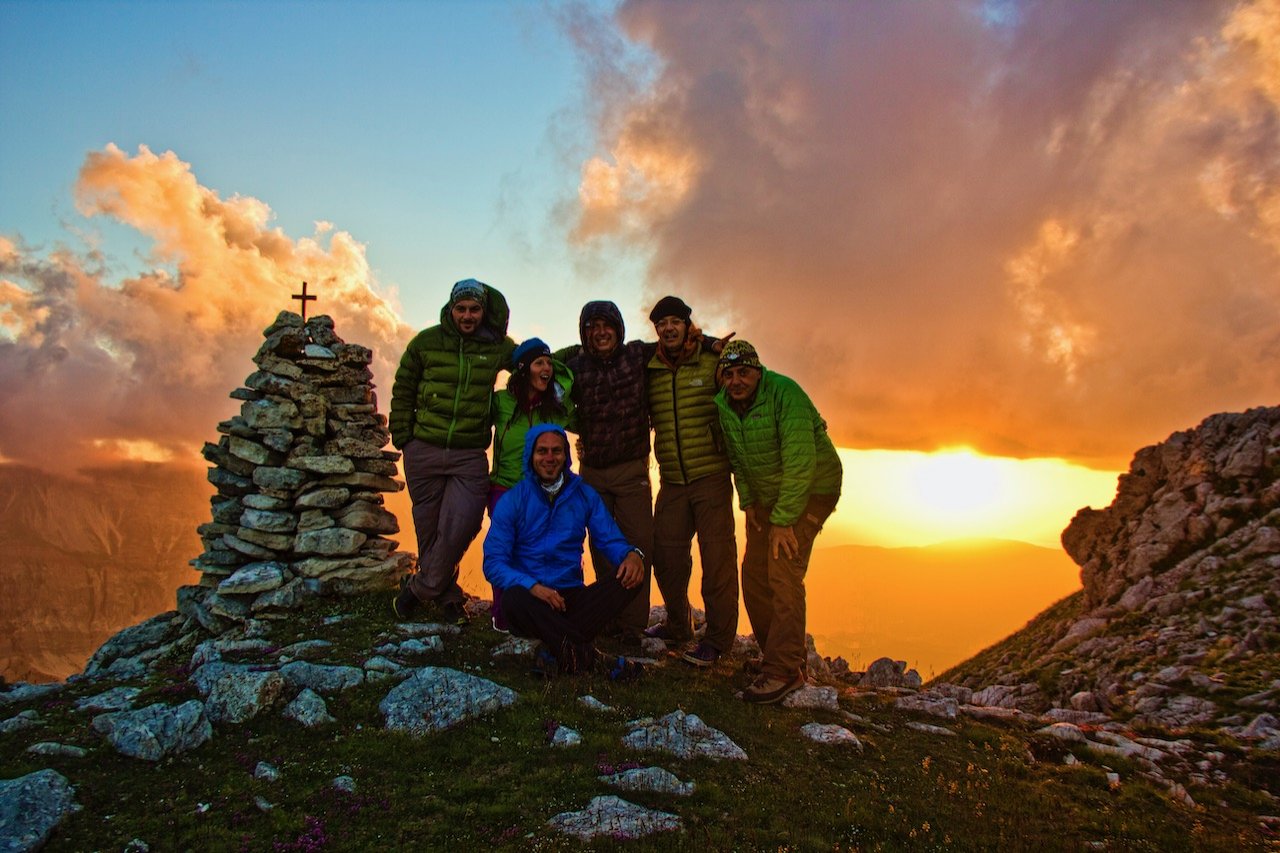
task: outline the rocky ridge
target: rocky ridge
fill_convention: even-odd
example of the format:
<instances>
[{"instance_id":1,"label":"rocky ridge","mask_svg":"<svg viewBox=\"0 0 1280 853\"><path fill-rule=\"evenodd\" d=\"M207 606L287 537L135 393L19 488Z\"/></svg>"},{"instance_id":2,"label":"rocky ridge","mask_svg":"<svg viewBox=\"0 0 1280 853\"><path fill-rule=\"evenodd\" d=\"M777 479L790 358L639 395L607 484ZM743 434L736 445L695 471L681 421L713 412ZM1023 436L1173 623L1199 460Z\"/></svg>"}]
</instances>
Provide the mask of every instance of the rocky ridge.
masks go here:
<instances>
[{"instance_id":1,"label":"rocky ridge","mask_svg":"<svg viewBox=\"0 0 1280 853\"><path fill-rule=\"evenodd\" d=\"M1048 609L1019 632L940 676L931 687L1006 708L1058 717L1062 723L1215 730L1238 740L1248 748L1280 750L1280 408L1258 408L1241 413L1214 414L1195 429L1174 433L1167 441L1140 450L1119 482L1115 500L1106 510L1082 509L1062 535L1063 546L1080 567L1085 589Z\"/></svg>"},{"instance_id":2,"label":"rocky ridge","mask_svg":"<svg viewBox=\"0 0 1280 853\"><path fill-rule=\"evenodd\" d=\"M212 520L198 528L205 551L190 564L202 573L200 584L179 589L179 610L216 634L253 616L270 617L297 607L306 595L330 592L346 594L390 587L413 566L413 557L384 535L399 532L397 518L384 508L383 494L404 488L397 478L399 452L384 449L390 440L385 416L378 412L371 371L372 350L340 339L329 316L308 319L284 310L264 332L264 342L252 358L257 368L230 397L243 401L240 414L218 425L219 441L204 445L203 454L212 465L207 478L218 490L212 501Z\"/></svg>"}]
</instances>

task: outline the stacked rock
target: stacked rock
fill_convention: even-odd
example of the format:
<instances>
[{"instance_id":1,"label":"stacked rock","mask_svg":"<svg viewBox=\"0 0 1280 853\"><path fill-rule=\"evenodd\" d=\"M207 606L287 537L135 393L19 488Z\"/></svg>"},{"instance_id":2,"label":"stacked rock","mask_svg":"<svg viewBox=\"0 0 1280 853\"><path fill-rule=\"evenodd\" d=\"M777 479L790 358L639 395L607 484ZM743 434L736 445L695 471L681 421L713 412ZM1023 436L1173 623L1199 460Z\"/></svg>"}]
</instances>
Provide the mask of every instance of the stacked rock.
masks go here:
<instances>
[{"instance_id":1,"label":"stacked rock","mask_svg":"<svg viewBox=\"0 0 1280 853\"><path fill-rule=\"evenodd\" d=\"M218 490L212 498L212 521L198 527L206 551L190 563L203 574L199 586L179 590L179 608L211 630L296 608L307 594L349 594L392 587L413 566L413 555L397 551L398 542L384 537L399 530L395 516L383 507L383 494L404 488L396 478L399 452L384 449L390 439L385 416L377 412L368 347L345 343L334 331L332 318L321 315L304 321L300 315L284 310L264 332L265 340L253 360L258 367L230 397L243 401L240 414L219 424L220 441L204 445L203 454L212 465L207 478Z\"/></svg>"}]
</instances>

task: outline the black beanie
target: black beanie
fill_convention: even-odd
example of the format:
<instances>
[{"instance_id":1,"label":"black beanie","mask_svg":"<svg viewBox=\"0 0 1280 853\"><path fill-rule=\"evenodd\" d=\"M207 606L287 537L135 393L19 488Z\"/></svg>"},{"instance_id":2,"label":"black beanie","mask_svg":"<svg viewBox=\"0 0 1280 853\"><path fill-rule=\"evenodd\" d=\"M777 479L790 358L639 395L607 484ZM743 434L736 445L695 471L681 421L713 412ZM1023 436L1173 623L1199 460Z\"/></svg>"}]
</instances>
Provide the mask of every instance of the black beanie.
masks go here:
<instances>
[{"instance_id":1,"label":"black beanie","mask_svg":"<svg viewBox=\"0 0 1280 853\"><path fill-rule=\"evenodd\" d=\"M691 318L691 309L679 297L668 295L659 300L650 313L649 317L652 322L656 323L660 318L668 316L675 316L687 323Z\"/></svg>"}]
</instances>

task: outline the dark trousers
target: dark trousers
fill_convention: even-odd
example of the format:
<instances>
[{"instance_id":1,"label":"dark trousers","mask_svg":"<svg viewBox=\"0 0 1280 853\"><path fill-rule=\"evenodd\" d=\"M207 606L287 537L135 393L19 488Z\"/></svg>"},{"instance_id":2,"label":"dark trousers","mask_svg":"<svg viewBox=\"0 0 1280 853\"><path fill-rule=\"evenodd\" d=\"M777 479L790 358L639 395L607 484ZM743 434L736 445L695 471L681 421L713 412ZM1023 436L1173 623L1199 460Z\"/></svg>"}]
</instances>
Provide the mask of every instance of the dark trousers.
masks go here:
<instances>
[{"instance_id":1,"label":"dark trousers","mask_svg":"<svg viewBox=\"0 0 1280 853\"><path fill-rule=\"evenodd\" d=\"M463 604L466 596L458 584L459 562L481 527L489 487L488 468L484 450L445 450L414 438L402 449L404 473L412 503L412 513L418 547L418 572L409 578L409 588L419 600Z\"/></svg>"},{"instance_id":2,"label":"dark trousers","mask_svg":"<svg viewBox=\"0 0 1280 853\"><path fill-rule=\"evenodd\" d=\"M633 598L608 629L638 637L648 625L650 605L650 579L653 550L653 500L647 458L604 467L582 466L579 473L583 481L596 490L629 544L643 550L646 573ZM593 546L590 553L596 579L616 573L616 568Z\"/></svg>"},{"instance_id":3,"label":"dark trousers","mask_svg":"<svg viewBox=\"0 0 1280 853\"><path fill-rule=\"evenodd\" d=\"M733 509L733 487L728 472L705 476L687 485L661 483L654 513L654 575L667 609L667 629L676 640L691 638L692 632L688 588L692 571L692 540L697 536L703 576L701 589L707 620L704 641L722 653L730 651L736 634L738 615L737 555Z\"/></svg>"},{"instance_id":4,"label":"dark trousers","mask_svg":"<svg viewBox=\"0 0 1280 853\"><path fill-rule=\"evenodd\" d=\"M746 548L742 568L743 601L754 633L762 652L761 668L763 673L776 678L789 679L806 670L806 598L804 580L815 539L839 499L837 495L811 495L801 516L791 527L799 545L795 558L771 557L769 545L770 525L767 520L771 507L759 507L759 517L765 519L761 530L754 530L748 523Z\"/></svg>"},{"instance_id":5,"label":"dark trousers","mask_svg":"<svg viewBox=\"0 0 1280 853\"><path fill-rule=\"evenodd\" d=\"M628 589L611 573L588 586L557 589L567 605L565 611L558 611L532 594L527 588L517 586L504 589L502 598L503 610L512 633L518 636L539 639L556 658L562 672L574 672L591 667L596 656L594 640L607 624L616 617L638 593L639 587Z\"/></svg>"}]
</instances>

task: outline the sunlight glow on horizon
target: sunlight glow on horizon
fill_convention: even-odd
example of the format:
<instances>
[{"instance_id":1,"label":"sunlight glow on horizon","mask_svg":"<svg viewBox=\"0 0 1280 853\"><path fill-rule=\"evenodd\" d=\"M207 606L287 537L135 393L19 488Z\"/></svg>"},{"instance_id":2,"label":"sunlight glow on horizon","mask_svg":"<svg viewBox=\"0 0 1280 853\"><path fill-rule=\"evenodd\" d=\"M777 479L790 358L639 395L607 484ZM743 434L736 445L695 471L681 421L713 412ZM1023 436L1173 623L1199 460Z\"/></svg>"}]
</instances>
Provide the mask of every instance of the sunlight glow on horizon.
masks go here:
<instances>
[{"instance_id":1,"label":"sunlight glow on horizon","mask_svg":"<svg viewBox=\"0 0 1280 853\"><path fill-rule=\"evenodd\" d=\"M1060 548L1060 534L1080 507L1107 507L1114 497L1119 471L1099 471L1055 458L1021 459L987 456L966 448L948 448L930 453L911 451L838 449L844 468L844 487L838 509L826 528L830 539L824 544L861 544L888 547L916 547L964 539L989 538L1021 541L1049 548Z\"/></svg>"}]
</instances>

